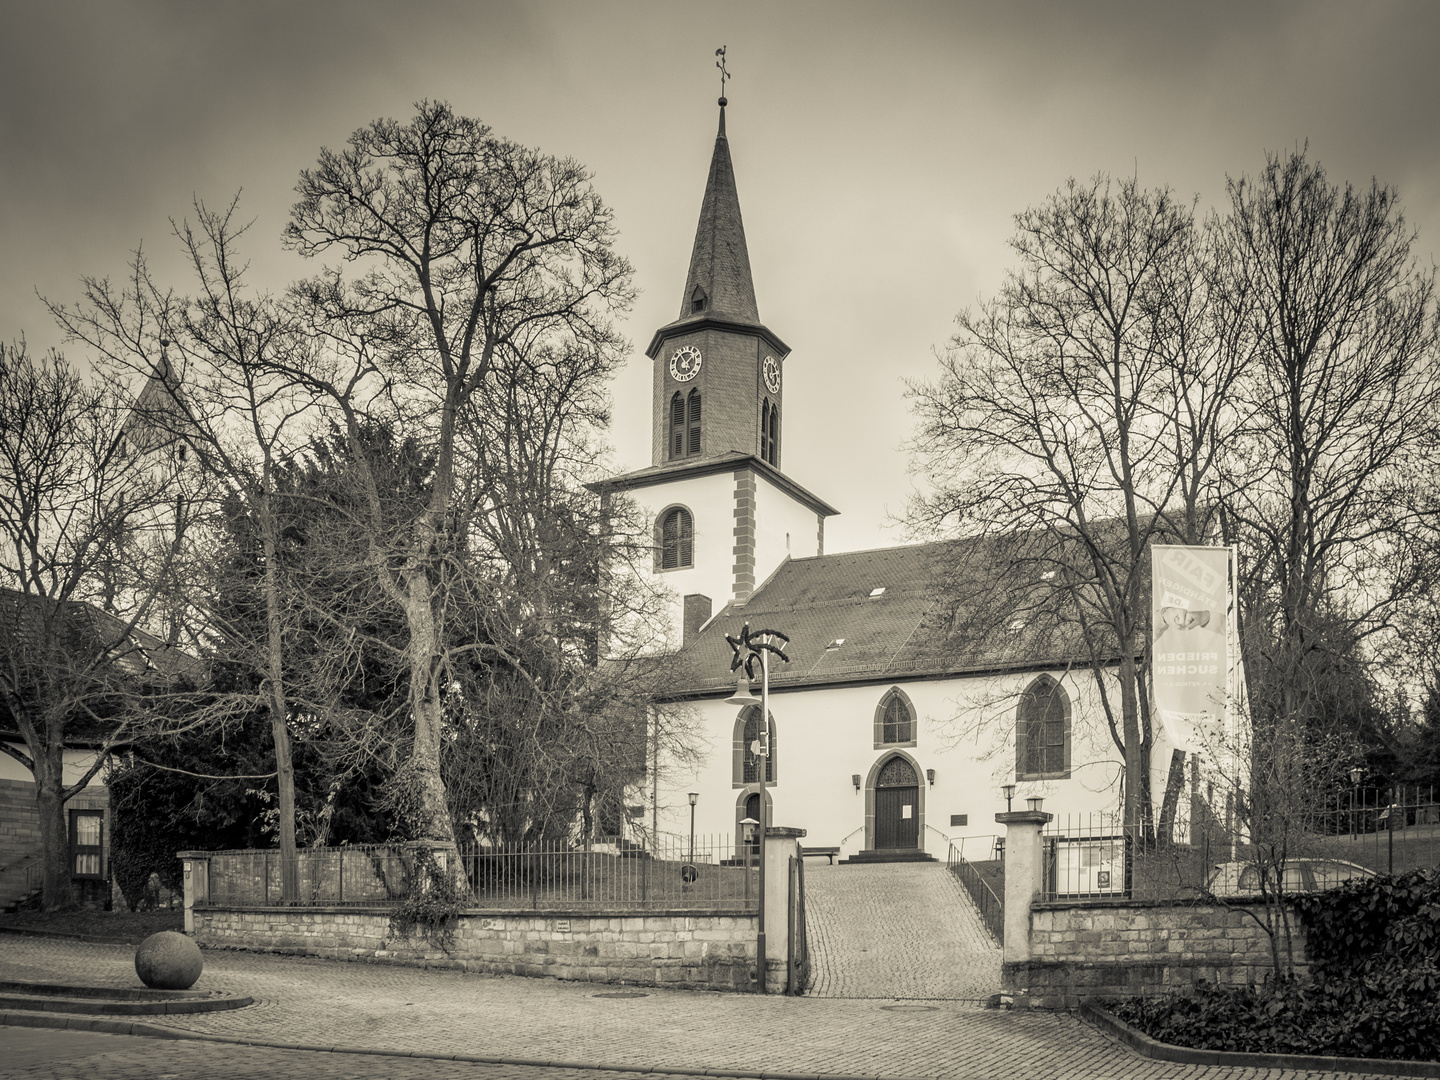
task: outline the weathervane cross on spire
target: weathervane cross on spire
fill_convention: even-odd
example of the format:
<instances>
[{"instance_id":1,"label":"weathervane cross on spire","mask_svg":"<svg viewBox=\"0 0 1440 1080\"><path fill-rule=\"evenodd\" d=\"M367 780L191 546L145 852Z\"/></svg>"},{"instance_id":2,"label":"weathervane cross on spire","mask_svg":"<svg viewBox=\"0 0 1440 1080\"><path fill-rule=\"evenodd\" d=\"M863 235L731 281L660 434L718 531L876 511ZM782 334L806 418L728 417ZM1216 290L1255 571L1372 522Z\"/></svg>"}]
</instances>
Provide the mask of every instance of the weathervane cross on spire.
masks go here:
<instances>
[{"instance_id":1,"label":"weathervane cross on spire","mask_svg":"<svg viewBox=\"0 0 1440 1080\"><path fill-rule=\"evenodd\" d=\"M722 46L716 50L717 61L715 66L721 71L721 103L724 104L725 100L725 84L730 77L726 65L726 46Z\"/></svg>"}]
</instances>

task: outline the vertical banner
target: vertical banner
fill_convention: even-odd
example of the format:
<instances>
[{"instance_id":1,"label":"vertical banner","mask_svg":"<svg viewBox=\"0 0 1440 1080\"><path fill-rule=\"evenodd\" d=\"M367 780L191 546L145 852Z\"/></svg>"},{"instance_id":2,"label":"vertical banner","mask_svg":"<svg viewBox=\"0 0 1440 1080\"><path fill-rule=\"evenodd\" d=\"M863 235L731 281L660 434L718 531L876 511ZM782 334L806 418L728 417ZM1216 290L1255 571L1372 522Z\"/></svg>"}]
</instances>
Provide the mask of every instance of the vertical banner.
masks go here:
<instances>
[{"instance_id":1,"label":"vertical banner","mask_svg":"<svg viewBox=\"0 0 1440 1080\"><path fill-rule=\"evenodd\" d=\"M1152 545L1152 677L1153 699L1162 724L1179 747L1193 751L1216 744L1224 733L1228 665L1227 650L1229 548L1224 547Z\"/></svg>"}]
</instances>

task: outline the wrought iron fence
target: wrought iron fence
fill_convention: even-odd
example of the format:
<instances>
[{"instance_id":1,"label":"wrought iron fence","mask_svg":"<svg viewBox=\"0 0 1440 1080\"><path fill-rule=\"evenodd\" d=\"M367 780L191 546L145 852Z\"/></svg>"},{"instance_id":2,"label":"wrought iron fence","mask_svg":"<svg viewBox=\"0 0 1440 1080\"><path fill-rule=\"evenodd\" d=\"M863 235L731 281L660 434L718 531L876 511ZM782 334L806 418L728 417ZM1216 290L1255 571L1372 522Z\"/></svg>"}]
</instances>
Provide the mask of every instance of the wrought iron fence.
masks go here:
<instances>
[{"instance_id":1,"label":"wrought iron fence","mask_svg":"<svg viewBox=\"0 0 1440 1080\"><path fill-rule=\"evenodd\" d=\"M1003 864L994 863L992 873L1000 886L997 892L979 868L967 859L959 848L952 841L947 856L947 867L957 877L979 912L981 919L998 946L1004 944Z\"/></svg>"},{"instance_id":2,"label":"wrought iron fence","mask_svg":"<svg viewBox=\"0 0 1440 1080\"><path fill-rule=\"evenodd\" d=\"M550 846L465 844L459 850L460 866L472 895L467 906L483 909L630 911L678 909L754 911L758 906L758 868L753 850L734 846L728 836L664 839L641 845ZM428 845L395 844L305 848L297 852L300 905L389 905L401 902L424 876L417 874L417 860ZM207 903L212 905L275 906L282 904L280 851L257 849L209 852Z\"/></svg>"},{"instance_id":3,"label":"wrought iron fence","mask_svg":"<svg viewBox=\"0 0 1440 1080\"><path fill-rule=\"evenodd\" d=\"M416 848L397 845L352 845L308 848L297 851L298 894L301 905L362 905L396 903L407 895L414 879ZM282 865L278 849L246 849L209 852L208 881L208 902L217 905L270 906L282 904Z\"/></svg>"},{"instance_id":4,"label":"wrought iron fence","mask_svg":"<svg viewBox=\"0 0 1440 1080\"><path fill-rule=\"evenodd\" d=\"M719 907L751 912L758 907L758 866L753 850L733 844L728 834L693 838L664 836L648 840L645 845L595 845L591 847L470 844L461 848L461 862L478 908L526 907L536 910L578 910L713 909Z\"/></svg>"},{"instance_id":5,"label":"wrought iron fence","mask_svg":"<svg viewBox=\"0 0 1440 1080\"><path fill-rule=\"evenodd\" d=\"M1302 808L1280 807L1252 827L1225 808L1214 809L1197 798L1171 829L1125 827L1114 813L1058 815L1043 831L1044 898L1049 899L1195 899L1324 889L1349 879L1440 866L1440 808L1433 788L1359 789L1338 793Z\"/></svg>"}]
</instances>

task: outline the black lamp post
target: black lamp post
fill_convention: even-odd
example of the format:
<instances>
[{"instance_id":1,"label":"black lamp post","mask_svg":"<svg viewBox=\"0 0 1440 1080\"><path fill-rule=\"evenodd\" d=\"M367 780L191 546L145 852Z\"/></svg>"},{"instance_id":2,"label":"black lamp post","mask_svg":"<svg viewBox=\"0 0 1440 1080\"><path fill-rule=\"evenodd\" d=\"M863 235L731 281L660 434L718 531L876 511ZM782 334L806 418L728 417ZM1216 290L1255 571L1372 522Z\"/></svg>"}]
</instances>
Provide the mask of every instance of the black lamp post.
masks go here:
<instances>
[{"instance_id":1,"label":"black lamp post","mask_svg":"<svg viewBox=\"0 0 1440 1080\"><path fill-rule=\"evenodd\" d=\"M1351 804L1350 811L1350 831L1352 840L1357 839L1357 828L1355 816L1356 804L1356 797L1359 783L1363 776L1363 770L1357 766L1351 768L1348 773L1351 784L1350 800Z\"/></svg>"},{"instance_id":2,"label":"black lamp post","mask_svg":"<svg viewBox=\"0 0 1440 1080\"><path fill-rule=\"evenodd\" d=\"M690 807L690 827L689 850L689 857L688 861L692 864L694 863L694 831L695 809L698 799L698 793L691 792L687 795Z\"/></svg>"},{"instance_id":3,"label":"black lamp post","mask_svg":"<svg viewBox=\"0 0 1440 1080\"><path fill-rule=\"evenodd\" d=\"M757 739L754 746L756 762L758 794L758 833L757 994L767 994L766 923L766 834L769 823L766 802L767 767L770 754L769 735L768 680L769 656L772 652L787 663L789 658L778 643L789 644L788 635L769 629L752 632L746 622L738 638L725 635L733 654L730 671L739 672L736 692L726 703L747 707L758 704L760 708ZM757 657L759 661L761 684L761 698L757 701L749 690L749 681L754 678Z\"/></svg>"}]
</instances>

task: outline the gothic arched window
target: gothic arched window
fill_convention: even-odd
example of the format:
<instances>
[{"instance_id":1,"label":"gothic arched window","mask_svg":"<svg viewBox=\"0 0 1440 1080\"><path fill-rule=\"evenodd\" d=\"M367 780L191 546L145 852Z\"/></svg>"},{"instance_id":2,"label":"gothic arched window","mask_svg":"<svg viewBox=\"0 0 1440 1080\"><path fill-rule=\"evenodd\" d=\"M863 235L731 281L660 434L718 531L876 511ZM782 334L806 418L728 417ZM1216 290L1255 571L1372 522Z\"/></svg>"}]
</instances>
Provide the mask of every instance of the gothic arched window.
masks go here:
<instances>
[{"instance_id":1,"label":"gothic arched window","mask_svg":"<svg viewBox=\"0 0 1440 1080\"><path fill-rule=\"evenodd\" d=\"M778 404L771 407L769 411L769 453L768 462L778 468L779 450L779 411Z\"/></svg>"},{"instance_id":2,"label":"gothic arched window","mask_svg":"<svg viewBox=\"0 0 1440 1080\"><path fill-rule=\"evenodd\" d=\"M675 507L662 515L659 530L659 569L666 570L692 567L694 563L693 548L693 521L690 512L682 507Z\"/></svg>"},{"instance_id":3,"label":"gothic arched window","mask_svg":"<svg viewBox=\"0 0 1440 1080\"><path fill-rule=\"evenodd\" d=\"M1064 779L1069 777L1071 768L1071 712L1068 696L1058 682L1049 675L1040 675L1022 693L1017 712L1016 737L1016 780Z\"/></svg>"},{"instance_id":4,"label":"gothic arched window","mask_svg":"<svg viewBox=\"0 0 1440 1080\"><path fill-rule=\"evenodd\" d=\"M876 749L886 746L916 746L916 733L915 714L909 698L896 686L888 691L881 699L874 718L874 745Z\"/></svg>"},{"instance_id":5,"label":"gothic arched window","mask_svg":"<svg viewBox=\"0 0 1440 1080\"><path fill-rule=\"evenodd\" d=\"M737 718L734 731L732 780L735 787L758 783L758 757L751 752L751 748L760 735L760 708L752 705ZM769 718L769 755L766 761L765 779L767 783L775 783L777 752L776 727L773 715Z\"/></svg>"},{"instance_id":6,"label":"gothic arched window","mask_svg":"<svg viewBox=\"0 0 1440 1080\"><path fill-rule=\"evenodd\" d=\"M768 397L762 400L760 415L760 456L763 461L770 462L770 440L769 431L771 407Z\"/></svg>"}]
</instances>

